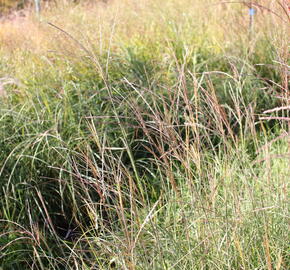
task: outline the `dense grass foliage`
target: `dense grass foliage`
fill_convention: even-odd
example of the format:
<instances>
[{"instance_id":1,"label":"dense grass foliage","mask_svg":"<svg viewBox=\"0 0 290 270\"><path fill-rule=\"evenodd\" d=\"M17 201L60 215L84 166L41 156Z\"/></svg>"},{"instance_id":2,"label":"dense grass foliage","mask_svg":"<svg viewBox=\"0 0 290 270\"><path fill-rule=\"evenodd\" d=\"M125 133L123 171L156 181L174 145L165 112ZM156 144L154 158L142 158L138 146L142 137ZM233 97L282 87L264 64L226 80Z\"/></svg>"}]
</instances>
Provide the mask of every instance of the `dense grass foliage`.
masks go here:
<instances>
[{"instance_id":1,"label":"dense grass foliage","mask_svg":"<svg viewBox=\"0 0 290 270\"><path fill-rule=\"evenodd\" d=\"M241 4L218 4L214 1L183 0L179 1L129 1L71 2L62 1L43 10L40 19L28 11L25 17L17 17L1 22L0 37L0 269L125 269L289 269L289 193L288 189L289 169L289 135L288 42L287 29L290 18L284 3L277 1L265 6L256 5L257 12L253 29L249 29L247 7Z\"/></svg>"}]
</instances>

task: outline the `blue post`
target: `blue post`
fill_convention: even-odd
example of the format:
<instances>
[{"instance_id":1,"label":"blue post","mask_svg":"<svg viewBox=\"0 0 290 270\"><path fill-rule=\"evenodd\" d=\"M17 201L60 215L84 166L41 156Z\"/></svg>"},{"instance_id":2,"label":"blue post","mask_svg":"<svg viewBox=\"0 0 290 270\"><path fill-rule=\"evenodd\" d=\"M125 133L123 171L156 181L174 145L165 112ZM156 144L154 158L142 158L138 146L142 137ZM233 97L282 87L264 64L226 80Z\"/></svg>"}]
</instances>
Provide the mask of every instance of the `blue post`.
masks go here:
<instances>
[{"instance_id":1,"label":"blue post","mask_svg":"<svg viewBox=\"0 0 290 270\"><path fill-rule=\"evenodd\" d=\"M41 8L41 0L34 0L35 4L35 9L37 16L40 16Z\"/></svg>"},{"instance_id":2,"label":"blue post","mask_svg":"<svg viewBox=\"0 0 290 270\"><path fill-rule=\"evenodd\" d=\"M254 16L256 12L255 8L254 8L252 3L250 3L249 10L250 21L249 22L249 33L250 39L252 39L254 28Z\"/></svg>"}]
</instances>

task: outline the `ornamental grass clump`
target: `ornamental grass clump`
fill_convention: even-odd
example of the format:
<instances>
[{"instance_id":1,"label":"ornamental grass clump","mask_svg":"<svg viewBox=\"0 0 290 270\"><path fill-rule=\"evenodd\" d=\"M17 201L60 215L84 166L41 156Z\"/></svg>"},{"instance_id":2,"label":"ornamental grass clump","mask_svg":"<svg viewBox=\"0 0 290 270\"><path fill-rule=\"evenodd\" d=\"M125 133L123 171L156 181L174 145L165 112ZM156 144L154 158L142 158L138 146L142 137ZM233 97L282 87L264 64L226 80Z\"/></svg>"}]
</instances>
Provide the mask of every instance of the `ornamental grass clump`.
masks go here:
<instances>
[{"instance_id":1,"label":"ornamental grass clump","mask_svg":"<svg viewBox=\"0 0 290 270\"><path fill-rule=\"evenodd\" d=\"M289 269L288 236L289 122L288 56L287 15L283 2L256 3L255 21L250 39L248 8L242 3L215 3L211 1L171 0L161 4L156 1L82 1L75 3L60 1L43 8L40 17L27 10L27 17L1 21L0 35L0 268L7 269L275 269Z\"/></svg>"}]
</instances>

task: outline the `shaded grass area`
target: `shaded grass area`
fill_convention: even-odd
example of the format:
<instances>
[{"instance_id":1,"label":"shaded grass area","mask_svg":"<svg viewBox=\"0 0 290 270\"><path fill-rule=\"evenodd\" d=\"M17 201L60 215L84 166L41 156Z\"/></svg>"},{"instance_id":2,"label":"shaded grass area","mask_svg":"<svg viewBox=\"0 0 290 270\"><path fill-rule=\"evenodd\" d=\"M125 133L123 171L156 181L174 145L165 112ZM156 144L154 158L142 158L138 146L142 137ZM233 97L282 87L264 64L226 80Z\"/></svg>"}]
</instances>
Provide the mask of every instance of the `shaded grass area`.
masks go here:
<instances>
[{"instance_id":1,"label":"shaded grass area","mask_svg":"<svg viewBox=\"0 0 290 270\"><path fill-rule=\"evenodd\" d=\"M2 89L0 101L0 266L4 269L285 269L289 268L288 244L289 214L287 181L289 177L289 129L284 123L273 120L266 122L259 119L265 110L279 106L289 98L285 77L285 37L276 29L282 26L272 21L273 30L266 32L267 21L256 39L246 42L248 31L243 31L233 38L230 33L232 43L222 44L223 34L215 22L216 17L212 14L212 27L194 24L188 13L180 18L175 16L175 7L180 13L187 2L179 4L169 0L160 19L158 11L151 11L156 4L142 1L129 12L129 7L111 5L116 20L112 26L105 26L112 15L103 4L93 10L104 13L103 23L97 35L92 34L93 25L74 30L79 21L93 22L89 11L85 5L65 6L68 16L65 22L49 9L43 16L57 24L49 26L29 17L24 23L38 38L25 37L19 42L21 35L13 23L2 26L11 31L13 37L1 32L1 81ZM136 14L149 16L139 24L136 20ZM65 30L56 28L60 24L67 26ZM278 111L277 116L285 116L285 111ZM11 48L11 39L17 48ZM89 35L80 35L81 30ZM239 9L235 15L239 20ZM53 37L54 43L48 41Z\"/></svg>"}]
</instances>

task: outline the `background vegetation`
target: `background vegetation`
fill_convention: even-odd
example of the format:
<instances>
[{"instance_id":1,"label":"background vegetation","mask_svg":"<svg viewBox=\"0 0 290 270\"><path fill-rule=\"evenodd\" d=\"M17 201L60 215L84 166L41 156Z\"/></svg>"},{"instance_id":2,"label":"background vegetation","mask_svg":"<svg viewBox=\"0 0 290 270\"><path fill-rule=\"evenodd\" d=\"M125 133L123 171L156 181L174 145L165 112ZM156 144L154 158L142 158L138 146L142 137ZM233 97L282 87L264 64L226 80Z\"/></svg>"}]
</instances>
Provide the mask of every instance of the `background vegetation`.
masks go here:
<instances>
[{"instance_id":1,"label":"background vegetation","mask_svg":"<svg viewBox=\"0 0 290 270\"><path fill-rule=\"evenodd\" d=\"M288 38L289 16L287 4L282 1L255 1L254 25L250 26L248 6L243 3L224 3L220 1L178 0L159 1L147 0L124 0L120 1L83 1L79 3L59 1L46 6L38 18L32 10L1 20L0 32L0 268L5 269L246 269L289 269L289 139Z\"/></svg>"}]
</instances>

